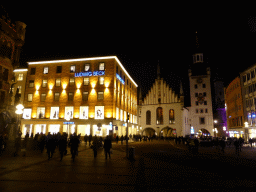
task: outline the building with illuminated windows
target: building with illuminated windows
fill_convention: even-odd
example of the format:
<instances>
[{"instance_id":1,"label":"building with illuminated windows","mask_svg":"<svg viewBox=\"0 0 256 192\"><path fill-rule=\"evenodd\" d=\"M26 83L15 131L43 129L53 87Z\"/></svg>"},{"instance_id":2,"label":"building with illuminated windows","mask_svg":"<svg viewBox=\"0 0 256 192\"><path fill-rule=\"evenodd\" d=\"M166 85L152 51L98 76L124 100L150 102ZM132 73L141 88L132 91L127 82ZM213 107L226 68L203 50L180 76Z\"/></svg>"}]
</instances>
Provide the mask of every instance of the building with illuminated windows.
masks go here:
<instances>
[{"instance_id":1,"label":"building with illuminated windows","mask_svg":"<svg viewBox=\"0 0 256 192\"><path fill-rule=\"evenodd\" d=\"M128 125L128 135L136 134L137 128L137 85L116 56L101 57L59 60L32 62L28 62L28 67L25 92L24 97L24 111L21 123L23 136L27 133L55 133L59 132L76 133L82 136L91 134L99 136L114 135L126 135L126 128ZM129 121L127 126L126 120L129 113Z\"/></svg>"},{"instance_id":2,"label":"building with illuminated windows","mask_svg":"<svg viewBox=\"0 0 256 192\"><path fill-rule=\"evenodd\" d=\"M236 138L242 137L244 138L248 137L248 130L245 128L244 121L245 123L243 111L244 108L243 105L242 93L240 77L236 77L224 90L225 90L226 111L227 117L227 127L229 131L229 136L232 137L238 137Z\"/></svg>"},{"instance_id":3,"label":"building with illuminated windows","mask_svg":"<svg viewBox=\"0 0 256 192\"><path fill-rule=\"evenodd\" d=\"M189 113L188 109L184 107L184 99L182 86L180 92L180 97L174 92L164 80L163 78L160 78L160 69L158 64L158 69L157 78L154 83L152 87L144 99L140 98L139 109L139 116L140 120L139 122L141 130L142 135L153 137L153 136L157 136L172 137L181 136L185 137L186 135L190 134L190 127L188 123L189 116L188 118Z\"/></svg>"}]
</instances>

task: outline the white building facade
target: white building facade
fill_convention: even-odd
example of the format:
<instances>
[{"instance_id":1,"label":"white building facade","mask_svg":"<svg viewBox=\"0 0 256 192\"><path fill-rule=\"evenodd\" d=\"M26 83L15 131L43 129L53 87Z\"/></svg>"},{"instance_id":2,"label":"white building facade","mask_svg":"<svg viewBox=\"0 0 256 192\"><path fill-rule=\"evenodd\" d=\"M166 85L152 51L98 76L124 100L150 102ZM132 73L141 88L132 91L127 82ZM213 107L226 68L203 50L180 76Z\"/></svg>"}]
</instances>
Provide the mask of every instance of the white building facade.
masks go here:
<instances>
[{"instance_id":1,"label":"white building facade","mask_svg":"<svg viewBox=\"0 0 256 192\"><path fill-rule=\"evenodd\" d=\"M163 79L158 77L153 85L151 89L146 96L143 102L140 98L139 112L140 122L140 127L142 135L151 136L155 135L160 136L169 137L184 136L190 132L190 127L188 123L188 109L184 108L184 99L182 94L180 98L178 96L166 83Z\"/></svg>"}]
</instances>

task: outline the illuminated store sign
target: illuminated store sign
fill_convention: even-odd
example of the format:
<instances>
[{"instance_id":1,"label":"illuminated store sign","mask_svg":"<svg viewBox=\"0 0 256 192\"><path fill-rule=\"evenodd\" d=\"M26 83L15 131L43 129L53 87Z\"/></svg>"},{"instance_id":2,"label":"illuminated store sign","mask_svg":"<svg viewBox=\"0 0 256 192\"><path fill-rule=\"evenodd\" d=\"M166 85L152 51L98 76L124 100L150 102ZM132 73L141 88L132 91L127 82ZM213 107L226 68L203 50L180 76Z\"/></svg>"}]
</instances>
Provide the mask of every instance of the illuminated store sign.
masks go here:
<instances>
[{"instance_id":1,"label":"illuminated store sign","mask_svg":"<svg viewBox=\"0 0 256 192\"><path fill-rule=\"evenodd\" d=\"M80 77L95 76L100 76L105 75L105 71L95 71L93 72L85 72L75 73L75 77Z\"/></svg>"},{"instance_id":2,"label":"illuminated store sign","mask_svg":"<svg viewBox=\"0 0 256 192\"><path fill-rule=\"evenodd\" d=\"M68 122L63 122L63 124L76 124L74 122L70 122L66 121Z\"/></svg>"},{"instance_id":3,"label":"illuminated store sign","mask_svg":"<svg viewBox=\"0 0 256 192\"><path fill-rule=\"evenodd\" d=\"M117 73L116 75L117 79L119 79L122 84L125 84L125 82Z\"/></svg>"}]
</instances>

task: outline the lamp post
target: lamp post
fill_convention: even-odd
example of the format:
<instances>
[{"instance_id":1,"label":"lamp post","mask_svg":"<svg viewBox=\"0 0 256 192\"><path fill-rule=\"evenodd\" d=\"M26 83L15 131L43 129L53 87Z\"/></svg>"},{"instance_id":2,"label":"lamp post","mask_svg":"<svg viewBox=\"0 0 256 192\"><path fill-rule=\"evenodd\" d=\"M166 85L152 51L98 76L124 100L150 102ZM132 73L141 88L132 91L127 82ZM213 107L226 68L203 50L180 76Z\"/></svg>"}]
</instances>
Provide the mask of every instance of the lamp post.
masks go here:
<instances>
[{"instance_id":1,"label":"lamp post","mask_svg":"<svg viewBox=\"0 0 256 192\"><path fill-rule=\"evenodd\" d=\"M21 114L23 114L23 112L24 106L22 104L18 104L16 107L16 111L15 112L17 115L17 120L19 121L17 121L19 128L19 132L20 130L20 126Z\"/></svg>"},{"instance_id":2,"label":"lamp post","mask_svg":"<svg viewBox=\"0 0 256 192\"><path fill-rule=\"evenodd\" d=\"M21 143L21 133L20 135L21 131L20 127L21 125L21 116L23 113L24 106L22 104L18 104L16 107L16 111L15 112L17 115L17 120L18 130L16 130L15 131L15 136L17 136L17 131L18 131L18 137L15 138L15 150L14 155L16 156L18 153L20 149Z\"/></svg>"},{"instance_id":3,"label":"lamp post","mask_svg":"<svg viewBox=\"0 0 256 192\"><path fill-rule=\"evenodd\" d=\"M70 132L69 127L70 116L68 115L66 115L66 120L68 123L67 122L68 126L68 131L67 129L68 135L68 140L69 138L70 133L68 132Z\"/></svg>"}]
</instances>

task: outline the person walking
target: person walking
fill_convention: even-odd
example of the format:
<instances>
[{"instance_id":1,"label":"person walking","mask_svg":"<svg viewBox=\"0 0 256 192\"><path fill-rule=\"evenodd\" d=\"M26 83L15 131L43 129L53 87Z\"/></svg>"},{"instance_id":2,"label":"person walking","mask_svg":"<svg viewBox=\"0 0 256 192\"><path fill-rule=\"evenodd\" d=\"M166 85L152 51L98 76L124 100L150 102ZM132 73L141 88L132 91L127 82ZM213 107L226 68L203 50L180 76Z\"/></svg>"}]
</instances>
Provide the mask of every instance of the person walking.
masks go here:
<instances>
[{"instance_id":1,"label":"person walking","mask_svg":"<svg viewBox=\"0 0 256 192\"><path fill-rule=\"evenodd\" d=\"M236 153L239 157L239 141L237 139L234 141L235 151L236 149Z\"/></svg>"},{"instance_id":2,"label":"person walking","mask_svg":"<svg viewBox=\"0 0 256 192\"><path fill-rule=\"evenodd\" d=\"M110 158L110 150L112 147L112 143L109 137L110 136L107 136L104 142L105 157L105 159L107 159L107 155L109 155L109 160Z\"/></svg>"},{"instance_id":3,"label":"person walking","mask_svg":"<svg viewBox=\"0 0 256 192\"><path fill-rule=\"evenodd\" d=\"M65 151L66 151L67 141L64 135L63 134L60 138L58 143L60 155L61 156L61 160L59 161L62 161Z\"/></svg>"},{"instance_id":4,"label":"person walking","mask_svg":"<svg viewBox=\"0 0 256 192\"><path fill-rule=\"evenodd\" d=\"M123 134L120 139L121 141L122 146L123 145L123 141L124 139Z\"/></svg>"},{"instance_id":5,"label":"person walking","mask_svg":"<svg viewBox=\"0 0 256 192\"><path fill-rule=\"evenodd\" d=\"M118 144L119 138L117 134L116 139L116 144Z\"/></svg>"},{"instance_id":6,"label":"person walking","mask_svg":"<svg viewBox=\"0 0 256 192\"><path fill-rule=\"evenodd\" d=\"M221 150L223 154L224 152L224 151L226 144L224 139L223 138L220 142Z\"/></svg>"},{"instance_id":7,"label":"person walking","mask_svg":"<svg viewBox=\"0 0 256 192\"><path fill-rule=\"evenodd\" d=\"M77 135L76 134L76 133L71 137L70 142L71 152L73 161L73 163L76 155L77 155L78 151L79 139Z\"/></svg>"},{"instance_id":8,"label":"person walking","mask_svg":"<svg viewBox=\"0 0 256 192\"><path fill-rule=\"evenodd\" d=\"M88 138L87 133L84 137L85 145L87 145L87 142Z\"/></svg>"},{"instance_id":9,"label":"person walking","mask_svg":"<svg viewBox=\"0 0 256 192\"><path fill-rule=\"evenodd\" d=\"M92 145L92 147L94 154L94 158L97 157L97 153L99 142L97 136L95 135Z\"/></svg>"},{"instance_id":10,"label":"person walking","mask_svg":"<svg viewBox=\"0 0 256 192\"><path fill-rule=\"evenodd\" d=\"M88 140L89 140L89 146L91 146L92 136L90 133Z\"/></svg>"},{"instance_id":11,"label":"person walking","mask_svg":"<svg viewBox=\"0 0 256 192\"><path fill-rule=\"evenodd\" d=\"M249 140L249 144L251 145L252 148L252 138L250 138Z\"/></svg>"},{"instance_id":12,"label":"person walking","mask_svg":"<svg viewBox=\"0 0 256 192\"><path fill-rule=\"evenodd\" d=\"M53 155L55 148L55 141L53 137L50 133L48 133L46 143L47 152L48 156L48 160L53 157Z\"/></svg>"}]
</instances>

